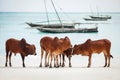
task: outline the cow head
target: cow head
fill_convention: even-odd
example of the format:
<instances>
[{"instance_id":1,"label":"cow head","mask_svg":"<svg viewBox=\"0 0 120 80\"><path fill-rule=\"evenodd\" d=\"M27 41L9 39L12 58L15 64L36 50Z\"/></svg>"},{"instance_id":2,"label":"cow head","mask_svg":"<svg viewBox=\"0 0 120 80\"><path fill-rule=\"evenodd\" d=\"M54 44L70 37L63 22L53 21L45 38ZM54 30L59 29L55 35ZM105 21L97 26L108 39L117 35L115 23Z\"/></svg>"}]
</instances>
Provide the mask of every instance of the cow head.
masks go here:
<instances>
[{"instance_id":1,"label":"cow head","mask_svg":"<svg viewBox=\"0 0 120 80\"><path fill-rule=\"evenodd\" d=\"M68 48L67 50L63 51L63 55L64 54L68 57L72 57L73 49L74 48Z\"/></svg>"},{"instance_id":2,"label":"cow head","mask_svg":"<svg viewBox=\"0 0 120 80\"><path fill-rule=\"evenodd\" d=\"M26 50L25 52L28 54L32 55L36 55L36 49L35 45L28 45L24 46L26 47L25 51Z\"/></svg>"},{"instance_id":3,"label":"cow head","mask_svg":"<svg viewBox=\"0 0 120 80\"><path fill-rule=\"evenodd\" d=\"M77 54L77 55L82 53L82 46L80 45L74 45L73 50L72 56L73 55Z\"/></svg>"},{"instance_id":4,"label":"cow head","mask_svg":"<svg viewBox=\"0 0 120 80\"><path fill-rule=\"evenodd\" d=\"M36 49L35 45L32 45L28 44L24 38L22 38L20 42L21 46L22 51L23 49L24 55L28 56L26 55L36 55Z\"/></svg>"}]
</instances>

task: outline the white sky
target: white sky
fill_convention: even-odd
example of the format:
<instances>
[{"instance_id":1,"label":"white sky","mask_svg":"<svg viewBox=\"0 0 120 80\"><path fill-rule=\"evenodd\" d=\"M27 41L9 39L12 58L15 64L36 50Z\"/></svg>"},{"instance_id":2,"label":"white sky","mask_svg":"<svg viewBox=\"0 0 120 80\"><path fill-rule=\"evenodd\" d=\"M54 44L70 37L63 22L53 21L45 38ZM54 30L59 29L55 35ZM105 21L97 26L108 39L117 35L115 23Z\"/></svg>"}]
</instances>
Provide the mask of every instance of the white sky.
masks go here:
<instances>
[{"instance_id":1,"label":"white sky","mask_svg":"<svg viewBox=\"0 0 120 80\"><path fill-rule=\"evenodd\" d=\"M91 12L91 9L96 12L98 7L99 12L120 12L120 0L53 0L58 11L59 11L61 7L62 9L62 11L67 12ZM22 12L20 11L25 12L43 12L45 11L44 4L44 0L0 0L0 12ZM48 10L49 11L53 12L51 11L53 11L53 7L51 5L50 0L46 0L47 4L46 2Z\"/></svg>"}]
</instances>

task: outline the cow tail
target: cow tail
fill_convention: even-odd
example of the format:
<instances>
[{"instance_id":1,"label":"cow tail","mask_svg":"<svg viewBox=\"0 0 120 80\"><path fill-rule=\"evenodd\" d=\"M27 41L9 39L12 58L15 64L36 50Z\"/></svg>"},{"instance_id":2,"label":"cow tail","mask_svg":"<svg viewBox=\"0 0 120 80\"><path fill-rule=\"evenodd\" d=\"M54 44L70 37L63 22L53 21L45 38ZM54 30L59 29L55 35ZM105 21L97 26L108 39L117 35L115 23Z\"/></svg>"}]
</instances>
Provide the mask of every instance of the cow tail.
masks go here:
<instances>
[{"instance_id":1,"label":"cow tail","mask_svg":"<svg viewBox=\"0 0 120 80\"><path fill-rule=\"evenodd\" d=\"M6 47L6 54L8 54L8 49Z\"/></svg>"},{"instance_id":2,"label":"cow tail","mask_svg":"<svg viewBox=\"0 0 120 80\"><path fill-rule=\"evenodd\" d=\"M6 44L6 55L8 55L9 51L9 49L7 43Z\"/></svg>"},{"instance_id":3,"label":"cow tail","mask_svg":"<svg viewBox=\"0 0 120 80\"><path fill-rule=\"evenodd\" d=\"M110 55L111 58L114 58L112 57L114 56Z\"/></svg>"}]
</instances>

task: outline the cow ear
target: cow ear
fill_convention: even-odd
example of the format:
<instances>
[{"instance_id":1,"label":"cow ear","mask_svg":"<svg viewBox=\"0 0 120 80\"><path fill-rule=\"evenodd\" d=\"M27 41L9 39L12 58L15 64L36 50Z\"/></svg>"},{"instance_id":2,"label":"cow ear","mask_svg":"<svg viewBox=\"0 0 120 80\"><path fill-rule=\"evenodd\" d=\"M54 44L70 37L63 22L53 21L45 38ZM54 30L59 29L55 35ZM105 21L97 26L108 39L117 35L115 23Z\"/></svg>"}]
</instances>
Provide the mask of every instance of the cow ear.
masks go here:
<instances>
[{"instance_id":1,"label":"cow ear","mask_svg":"<svg viewBox=\"0 0 120 80\"><path fill-rule=\"evenodd\" d=\"M69 39L66 35L65 38L65 39Z\"/></svg>"},{"instance_id":2,"label":"cow ear","mask_svg":"<svg viewBox=\"0 0 120 80\"><path fill-rule=\"evenodd\" d=\"M65 40L70 40L69 37L66 36L64 39Z\"/></svg>"},{"instance_id":3,"label":"cow ear","mask_svg":"<svg viewBox=\"0 0 120 80\"><path fill-rule=\"evenodd\" d=\"M23 37L21 40L22 43L26 43L26 41Z\"/></svg>"},{"instance_id":4,"label":"cow ear","mask_svg":"<svg viewBox=\"0 0 120 80\"><path fill-rule=\"evenodd\" d=\"M55 37L54 40L58 40L58 37Z\"/></svg>"},{"instance_id":5,"label":"cow ear","mask_svg":"<svg viewBox=\"0 0 120 80\"><path fill-rule=\"evenodd\" d=\"M88 39L85 43L89 43L91 40L92 39Z\"/></svg>"},{"instance_id":6,"label":"cow ear","mask_svg":"<svg viewBox=\"0 0 120 80\"><path fill-rule=\"evenodd\" d=\"M76 45L75 43L74 47L78 46Z\"/></svg>"}]
</instances>

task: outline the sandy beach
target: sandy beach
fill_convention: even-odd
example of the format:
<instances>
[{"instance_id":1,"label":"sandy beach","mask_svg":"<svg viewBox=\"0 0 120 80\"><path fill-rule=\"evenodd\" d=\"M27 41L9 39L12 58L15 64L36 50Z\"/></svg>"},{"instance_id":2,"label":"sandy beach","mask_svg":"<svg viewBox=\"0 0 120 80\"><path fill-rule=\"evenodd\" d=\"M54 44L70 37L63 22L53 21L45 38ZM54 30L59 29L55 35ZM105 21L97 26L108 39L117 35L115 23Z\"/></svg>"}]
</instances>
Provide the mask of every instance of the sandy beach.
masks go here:
<instances>
[{"instance_id":1,"label":"sandy beach","mask_svg":"<svg viewBox=\"0 0 120 80\"><path fill-rule=\"evenodd\" d=\"M12 57L12 66L14 67L4 67L5 57L6 56L1 56L0 58L1 62L0 67L0 80L120 80L120 75L119 77L120 69L120 56L114 56L113 60L112 58L111 61L111 67L109 68L105 67L107 68L102 67L104 64L104 59L103 54L99 54L101 55L93 55L92 58L92 64L91 68L87 68L87 57L79 56L73 56L72 59L72 66L70 69L68 66L68 61L66 57L66 65L63 69L62 67L58 68L46 68L45 69L44 64L42 68L39 67L40 60L40 56L39 55L35 56L30 56L26 57L25 64L26 64L26 68L23 68L22 65L22 61L20 56L19 55L15 56Z\"/></svg>"}]
</instances>

